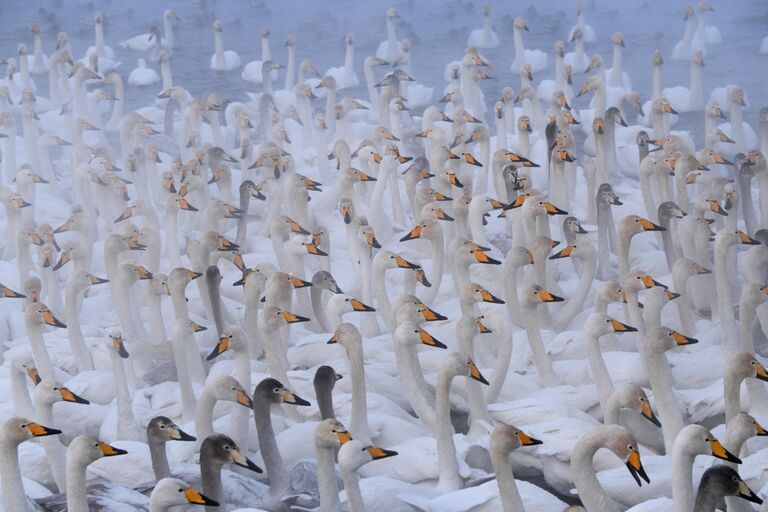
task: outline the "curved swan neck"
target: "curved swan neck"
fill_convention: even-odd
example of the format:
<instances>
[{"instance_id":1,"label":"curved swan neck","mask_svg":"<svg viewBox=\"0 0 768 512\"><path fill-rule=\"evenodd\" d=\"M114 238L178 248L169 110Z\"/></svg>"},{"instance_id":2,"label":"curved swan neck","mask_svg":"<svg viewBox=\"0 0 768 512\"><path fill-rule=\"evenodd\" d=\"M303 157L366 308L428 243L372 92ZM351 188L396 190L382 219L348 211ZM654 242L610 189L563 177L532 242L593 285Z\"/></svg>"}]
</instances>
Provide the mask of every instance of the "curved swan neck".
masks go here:
<instances>
[{"instance_id":1,"label":"curved swan neck","mask_svg":"<svg viewBox=\"0 0 768 512\"><path fill-rule=\"evenodd\" d=\"M169 464L166 452L165 442L149 436L148 443L151 461L155 478L158 481L171 475Z\"/></svg>"},{"instance_id":2,"label":"curved swan neck","mask_svg":"<svg viewBox=\"0 0 768 512\"><path fill-rule=\"evenodd\" d=\"M496 478L504 512L526 512L516 484L512 468L509 459L509 453L503 450L492 450L490 454L493 467L496 474Z\"/></svg>"},{"instance_id":3,"label":"curved swan neck","mask_svg":"<svg viewBox=\"0 0 768 512\"><path fill-rule=\"evenodd\" d=\"M571 458L571 467L573 471L573 480L582 502L586 509L592 511L619 512L623 509L604 491L597 478L593 465L593 458L598 449L605 446L605 440L603 436L607 427L603 427L583 435L574 448Z\"/></svg>"},{"instance_id":4,"label":"curved swan neck","mask_svg":"<svg viewBox=\"0 0 768 512\"><path fill-rule=\"evenodd\" d=\"M454 432L450 420L450 405L449 398L451 383L454 377L451 373L439 372L437 381L435 403L435 417L434 434L436 438L439 473L438 489L446 492L460 489L463 483L459 473L458 461L453 436Z\"/></svg>"},{"instance_id":5,"label":"curved swan neck","mask_svg":"<svg viewBox=\"0 0 768 512\"><path fill-rule=\"evenodd\" d=\"M0 482L2 485L2 496L4 509L9 511L16 510L27 510L27 503L23 485L21 472L19 467L18 450L18 446L14 443L9 442L5 439L0 438Z\"/></svg>"},{"instance_id":6,"label":"curved swan neck","mask_svg":"<svg viewBox=\"0 0 768 512\"><path fill-rule=\"evenodd\" d=\"M260 449L267 473L270 477L270 491L273 496L283 496L288 487L288 475L285 469L283 460L277 443L272 425L270 406L269 402L255 394L253 398L254 404L253 409L254 413L254 417Z\"/></svg>"}]
</instances>

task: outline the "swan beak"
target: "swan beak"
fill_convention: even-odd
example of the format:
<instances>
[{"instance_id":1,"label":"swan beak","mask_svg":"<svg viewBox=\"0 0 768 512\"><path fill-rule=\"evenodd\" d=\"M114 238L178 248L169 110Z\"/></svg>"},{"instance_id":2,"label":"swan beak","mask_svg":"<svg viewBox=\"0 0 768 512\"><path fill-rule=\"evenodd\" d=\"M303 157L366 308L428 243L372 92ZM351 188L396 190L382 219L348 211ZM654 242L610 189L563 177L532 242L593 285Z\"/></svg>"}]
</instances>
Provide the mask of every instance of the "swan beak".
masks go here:
<instances>
[{"instance_id":1,"label":"swan beak","mask_svg":"<svg viewBox=\"0 0 768 512\"><path fill-rule=\"evenodd\" d=\"M230 451L230 456L233 463L238 466L248 469L257 473L263 473L263 470L248 458L238 451L234 449Z\"/></svg>"},{"instance_id":2,"label":"swan beak","mask_svg":"<svg viewBox=\"0 0 768 512\"><path fill-rule=\"evenodd\" d=\"M374 308L367 305L356 299L350 299L350 303L354 311L363 312L372 312L376 311Z\"/></svg>"},{"instance_id":3,"label":"swan beak","mask_svg":"<svg viewBox=\"0 0 768 512\"><path fill-rule=\"evenodd\" d=\"M59 389L59 393L63 401L82 404L89 404L89 401L77 395L67 388L61 387Z\"/></svg>"},{"instance_id":4,"label":"swan beak","mask_svg":"<svg viewBox=\"0 0 768 512\"><path fill-rule=\"evenodd\" d=\"M35 437L41 437L45 436L61 434L61 431L53 428L46 427L34 422L26 424L26 427L31 434Z\"/></svg>"},{"instance_id":5,"label":"swan beak","mask_svg":"<svg viewBox=\"0 0 768 512\"><path fill-rule=\"evenodd\" d=\"M521 207L524 203L527 197L525 194L520 194L515 200L504 207L504 211L509 210Z\"/></svg>"},{"instance_id":6,"label":"swan beak","mask_svg":"<svg viewBox=\"0 0 768 512\"><path fill-rule=\"evenodd\" d=\"M310 321L309 318L297 315L288 311L280 311L280 315L288 324L306 322Z\"/></svg>"},{"instance_id":7,"label":"swan beak","mask_svg":"<svg viewBox=\"0 0 768 512\"><path fill-rule=\"evenodd\" d=\"M145 267L141 265L139 265L136 270L140 280L148 280L153 278L153 274Z\"/></svg>"},{"instance_id":8,"label":"swan beak","mask_svg":"<svg viewBox=\"0 0 768 512\"><path fill-rule=\"evenodd\" d=\"M352 440L352 436L351 435L348 431L344 430L340 430L336 432L336 435L341 445L343 445L347 442L351 441Z\"/></svg>"},{"instance_id":9,"label":"swan beak","mask_svg":"<svg viewBox=\"0 0 768 512\"><path fill-rule=\"evenodd\" d=\"M762 364L758 362L757 361L755 365L756 369L756 373L755 377L760 380L767 381L768 381L768 372Z\"/></svg>"},{"instance_id":10,"label":"swan beak","mask_svg":"<svg viewBox=\"0 0 768 512\"><path fill-rule=\"evenodd\" d=\"M481 320L485 317L483 315L476 317L476 318L475 322L479 333L482 334L492 333L493 331L485 325Z\"/></svg>"},{"instance_id":11,"label":"swan beak","mask_svg":"<svg viewBox=\"0 0 768 512\"><path fill-rule=\"evenodd\" d=\"M569 245L564 248L558 252L548 258L551 260L559 259L569 257L571 256L575 247L574 245Z\"/></svg>"},{"instance_id":12,"label":"swan beak","mask_svg":"<svg viewBox=\"0 0 768 512\"><path fill-rule=\"evenodd\" d=\"M743 232L739 230L738 229L736 234L737 234L741 243L741 244L748 245L760 245L760 242L750 237L746 234Z\"/></svg>"},{"instance_id":13,"label":"swan beak","mask_svg":"<svg viewBox=\"0 0 768 512\"><path fill-rule=\"evenodd\" d=\"M713 438L708 441L711 447L711 453L714 457L734 463L741 464L742 461L737 457L731 453L716 439Z\"/></svg>"},{"instance_id":14,"label":"swan beak","mask_svg":"<svg viewBox=\"0 0 768 512\"><path fill-rule=\"evenodd\" d=\"M23 198L19 196L14 199L14 201L16 205L19 209L31 206L31 203L26 202ZM55 234L58 231L54 231Z\"/></svg>"},{"instance_id":15,"label":"swan beak","mask_svg":"<svg viewBox=\"0 0 768 512\"><path fill-rule=\"evenodd\" d=\"M736 200L735 194L731 192L729 192L725 194L725 198L724 207L727 211L732 209L734 204Z\"/></svg>"},{"instance_id":16,"label":"swan beak","mask_svg":"<svg viewBox=\"0 0 768 512\"><path fill-rule=\"evenodd\" d=\"M308 401L301 398L293 393L285 389L281 391L281 396L284 403L300 406L307 406L312 405Z\"/></svg>"},{"instance_id":17,"label":"swan beak","mask_svg":"<svg viewBox=\"0 0 768 512\"><path fill-rule=\"evenodd\" d=\"M362 182L373 181L377 181L377 178L370 176L366 174L361 171L356 171L356 176L358 180Z\"/></svg>"},{"instance_id":18,"label":"swan beak","mask_svg":"<svg viewBox=\"0 0 768 512\"><path fill-rule=\"evenodd\" d=\"M181 209L194 212L198 211L198 209L190 204L186 199L182 198L181 198L176 201Z\"/></svg>"},{"instance_id":19,"label":"swan beak","mask_svg":"<svg viewBox=\"0 0 768 512\"><path fill-rule=\"evenodd\" d=\"M731 144L735 144L735 141L722 132L719 133L719 138L720 142L725 143Z\"/></svg>"},{"instance_id":20,"label":"swan beak","mask_svg":"<svg viewBox=\"0 0 768 512\"><path fill-rule=\"evenodd\" d=\"M317 245L310 243L306 243L302 244L304 245L308 253L311 254L318 256L328 256L328 253L320 249Z\"/></svg>"},{"instance_id":21,"label":"swan beak","mask_svg":"<svg viewBox=\"0 0 768 512\"><path fill-rule=\"evenodd\" d=\"M680 294L678 293L673 292L667 288L663 290L665 294L666 295L668 300L670 301L680 297Z\"/></svg>"},{"instance_id":22,"label":"swan beak","mask_svg":"<svg viewBox=\"0 0 768 512\"><path fill-rule=\"evenodd\" d=\"M351 208L347 206L341 206L340 208L340 212L343 218L345 224L350 224L352 220L351 212Z\"/></svg>"},{"instance_id":23,"label":"swan beak","mask_svg":"<svg viewBox=\"0 0 768 512\"><path fill-rule=\"evenodd\" d=\"M201 332L207 330L207 327L200 325L193 321L190 321L190 323L194 333Z\"/></svg>"},{"instance_id":24,"label":"swan beak","mask_svg":"<svg viewBox=\"0 0 768 512\"><path fill-rule=\"evenodd\" d=\"M505 302L484 289L481 289L478 293L481 298L483 302L497 304L505 304Z\"/></svg>"},{"instance_id":25,"label":"swan beak","mask_svg":"<svg viewBox=\"0 0 768 512\"><path fill-rule=\"evenodd\" d=\"M44 323L50 326L62 328L66 328L66 325L56 318L46 306L45 309L41 312Z\"/></svg>"},{"instance_id":26,"label":"swan beak","mask_svg":"<svg viewBox=\"0 0 768 512\"><path fill-rule=\"evenodd\" d=\"M379 447L373 446L369 446L365 448L374 460L376 460L394 456L398 455L397 451L383 449Z\"/></svg>"},{"instance_id":27,"label":"swan beak","mask_svg":"<svg viewBox=\"0 0 768 512\"><path fill-rule=\"evenodd\" d=\"M401 242L420 238L422 233L422 229L421 225L414 227L410 232L400 239Z\"/></svg>"},{"instance_id":28,"label":"swan beak","mask_svg":"<svg viewBox=\"0 0 768 512\"><path fill-rule=\"evenodd\" d=\"M2 285L0 285L0 289L2 292L2 296L6 298L26 298L26 295L22 294Z\"/></svg>"},{"instance_id":29,"label":"swan beak","mask_svg":"<svg viewBox=\"0 0 768 512\"><path fill-rule=\"evenodd\" d=\"M639 452L635 449L631 449L626 465L630 473L633 477L639 486L642 486L641 478L647 482L645 483L651 483L642 465Z\"/></svg>"},{"instance_id":30,"label":"swan beak","mask_svg":"<svg viewBox=\"0 0 768 512\"><path fill-rule=\"evenodd\" d=\"M754 424L756 433L755 435L760 436L768 436L768 431L765 430L756 420Z\"/></svg>"},{"instance_id":31,"label":"swan beak","mask_svg":"<svg viewBox=\"0 0 768 512\"><path fill-rule=\"evenodd\" d=\"M186 488L183 492L185 498L189 504L203 505L207 506L216 507L220 506L219 502L205 496L198 491L192 488Z\"/></svg>"},{"instance_id":32,"label":"swan beak","mask_svg":"<svg viewBox=\"0 0 768 512\"><path fill-rule=\"evenodd\" d=\"M288 219L287 223L291 231L296 234L307 235L311 234L310 233L295 221L291 219Z\"/></svg>"},{"instance_id":33,"label":"swan beak","mask_svg":"<svg viewBox=\"0 0 768 512\"><path fill-rule=\"evenodd\" d=\"M239 252L235 252L233 255L233 259L232 261L235 266L242 272L245 272L247 269L242 256Z\"/></svg>"},{"instance_id":34,"label":"swan beak","mask_svg":"<svg viewBox=\"0 0 768 512\"><path fill-rule=\"evenodd\" d=\"M371 247L376 249L381 248L381 244L378 241L373 233L369 233L367 234L366 235L366 243Z\"/></svg>"},{"instance_id":35,"label":"swan beak","mask_svg":"<svg viewBox=\"0 0 768 512\"><path fill-rule=\"evenodd\" d=\"M396 264L398 268L409 269L414 269L419 268L419 266L405 259L398 255L395 255L394 258Z\"/></svg>"},{"instance_id":36,"label":"swan beak","mask_svg":"<svg viewBox=\"0 0 768 512\"><path fill-rule=\"evenodd\" d=\"M229 348L229 344L231 336L227 335L223 335L219 337L216 345L211 353L207 356L206 360L210 361L214 359L225 352Z\"/></svg>"},{"instance_id":37,"label":"swan beak","mask_svg":"<svg viewBox=\"0 0 768 512\"><path fill-rule=\"evenodd\" d=\"M115 223L121 222L133 216L134 214L134 207L127 207L122 213L115 221Z\"/></svg>"},{"instance_id":38,"label":"swan beak","mask_svg":"<svg viewBox=\"0 0 768 512\"><path fill-rule=\"evenodd\" d=\"M476 160L474 156L470 153L466 151L463 155L466 163L477 167L483 167L483 164Z\"/></svg>"},{"instance_id":39,"label":"swan beak","mask_svg":"<svg viewBox=\"0 0 768 512\"><path fill-rule=\"evenodd\" d=\"M418 332L419 338L422 344L437 348L443 349L447 349L447 345L446 345L435 338L429 333L423 329L419 329Z\"/></svg>"},{"instance_id":40,"label":"swan beak","mask_svg":"<svg viewBox=\"0 0 768 512\"><path fill-rule=\"evenodd\" d=\"M561 160L567 162L572 162L576 161L576 158L570 154L567 150L563 149L562 149L558 152Z\"/></svg>"},{"instance_id":41,"label":"swan beak","mask_svg":"<svg viewBox=\"0 0 768 512\"><path fill-rule=\"evenodd\" d=\"M612 328L614 332L637 332L638 330L637 328L630 326L619 321L614 319L610 319L610 323Z\"/></svg>"},{"instance_id":42,"label":"swan beak","mask_svg":"<svg viewBox=\"0 0 768 512\"><path fill-rule=\"evenodd\" d=\"M563 302L564 298L556 296L550 292L546 290L540 290L537 294L539 298L543 302Z\"/></svg>"},{"instance_id":43,"label":"swan beak","mask_svg":"<svg viewBox=\"0 0 768 512\"><path fill-rule=\"evenodd\" d=\"M652 288L656 286L661 287L666 289L667 287L661 283L655 280L651 277L647 275L644 275L637 278L642 282L646 289Z\"/></svg>"},{"instance_id":44,"label":"swan beak","mask_svg":"<svg viewBox=\"0 0 768 512\"><path fill-rule=\"evenodd\" d=\"M495 259L490 257L483 250L477 249L470 252L474 256L477 263L487 264L494 265L500 265L501 261Z\"/></svg>"},{"instance_id":45,"label":"swan beak","mask_svg":"<svg viewBox=\"0 0 768 512\"><path fill-rule=\"evenodd\" d=\"M566 215L569 213L568 212L557 207L550 202L546 201L545 203L544 201L544 207L548 215Z\"/></svg>"},{"instance_id":46,"label":"swan beak","mask_svg":"<svg viewBox=\"0 0 768 512\"><path fill-rule=\"evenodd\" d=\"M120 449L103 442L99 442L99 447L104 457L116 456L121 455L128 453L126 450Z\"/></svg>"},{"instance_id":47,"label":"swan beak","mask_svg":"<svg viewBox=\"0 0 768 512\"><path fill-rule=\"evenodd\" d=\"M458 188L463 188L464 186L460 181L454 172L446 175L448 180L450 184Z\"/></svg>"},{"instance_id":48,"label":"swan beak","mask_svg":"<svg viewBox=\"0 0 768 512\"><path fill-rule=\"evenodd\" d=\"M738 496L750 502L758 504L762 504L763 500L756 495L747 485L747 484L742 481L738 485Z\"/></svg>"},{"instance_id":49,"label":"swan beak","mask_svg":"<svg viewBox=\"0 0 768 512\"><path fill-rule=\"evenodd\" d=\"M698 264L695 264L694 269L696 273L696 274L700 275L705 274L710 274L711 272L712 271Z\"/></svg>"},{"instance_id":50,"label":"swan beak","mask_svg":"<svg viewBox=\"0 0 768 512\"><path fill-rule=\"evenodd\" d=\"M236 395L236 399L239 404L244 406L250 409L253 405L252 399L247 394L243 389L238 389Z\"/></svg>"},{"instance_id":51,"label":"swan beak","mask_svg":"<svg viewBox=\"0 0 768 512\"><path fill-rule=\"evenodd\" d=\"M122 336L116 336L110 335L110 337L113 349L116 351L121 358L126 359L130 356L125 346Z\"/></svg>"},{"instance_id":52,"label":"swan beak","mask_svg":"<svg viewBox=\"0 0 768 512\"><path fill-rule=\"evenodd\" d=\"M425 287L431 287L432 285L427 278L425 273L422 268L418 267L419 268L412 269L415 275L415 279L421 284ZM765 293L768 294L768 292Z\"/></svg>"},{"instance_id":53,"label":"swan beak","mask_svg":"<svg viewBox=\"0 0 768 512\"><path fill-rule=\"evenodd\" d=\"M73 223L73 219L69 219L64 223L53 231L54 234L57 234L65 232L70 230Z\"/></svg>"},{"instance_id":54,"label":"swan beak","mask_svg":"<svg viewBox=\"0 0 768 512\"><path fill-rule=\"evenodd\" d=\"M447 320L447 317L441 314L440 314L423 304L420 304L421 308L422 317L427 321L438 321Z\"/></svg>"},{"instance_id":55,"label":"swan beak","mask_svg":"<svg viewBox=\"0 0 768 512\"><path fill-rule=\"evenodd\" d=\"M698 340L694 338L686 336L676 331L672 331L671 335L677 345L687 345L694 344L698 343Z\"/></svg>"},{"instance_id":56,"label":"swan beak","mask_svg":"<svg viewBox=\"0 0 768 512\"><path fill-rule=\"evenodd\" d=\"M432 130L430 129L426 129L425 131L419 132L414 135L416 137L423 138L427 138L430 134Z\"/></svg>"},{"instance_id":57,"label":"swan beak","mask_svg":"<svg viewBox=\"0 0 768 512\"><path fill-rule=\"evenodd\" d=\"M446 148L447 154L448 159L458 159L461 158L450 150L450 149Z\"/></svg>"},{"instance_id":58,"label":"swan beak","mask_svg":"<svg viewBox=\"0 0 768 512\"><path fill-rule=\"evenodd\" d=\"M646 399L642 399L641 414L648 420L656 426L661 428L661 424L651 407L650 402Z\"/></svg>"},{"instance_id":59,"label":"swan beak","mask_svg":"<svg viewBox=\"0 0 768 512\"><path fill-rule=\"evenodd\" d=\"M612 205L616 205L618 206L623 205L623 202L615 195L613 195L610 199L610 204Z\"/></svg>"},{"instance_id":60,"label":"swan beak","mask_svg":"<svg viewBox=\"0 0 768 512\"><path fill-rule=\"evenodd\" d=\"M197 272L186 268L186 272L189 279L192 280L196 279L202 276L202 273Z\"/></svg>"},{"instance_id":61,"label":"swan beak","mask_svg":"<svg viewBox=\"0 0 768 512\"><path fill-rule=\"evenodd\" d=\"M469 367L469 374L470 378L479 382L486 385L489 385L489 383L481 373L473 361L469 361L468 365Z\"/></svg>"},{"instance_id":62,"label":"swan beak","mask_svg":"<svg viewBox=\"0 0 768 512\"><path fill-rule=\"evenodd\" d=\"M667 104L665 104L663 108L663 112L677 115L678 113L676 110L671 107L671 105Z\"/></svg>"},{"instance_id":63,"label":"swan beak","mask_svg":"<svg viewBox=\"0 0 768 512\"><path fill-rule=\"evenodd\" d=\"M437 208L435 211L435 217L436 217L440 220L451 221L455 219L449 215L441 208Z\"/></svg>"},{"instance_id":64,"label":"swan beak","mask_svg":"<svg viewBox=\"0 0 768 512\"><path fill-rule=\"evenodd\" d=\"M536 439L521 431L517 432L517 436L523 446L527 446L540 445L544 443L540 440Z\"/></svg>"},{"instance_id":65,"label":"swan beak","mask_svg":"<svg viewBox=\"0 0 768 512\"><path fill-rule=\"evenodd\" d=\"M642 218L639 222L644 231L665 231L666 229L660 226L655 224L648 219Z\"/></svg>"},{"instance_id":66,"label":"swan beak","mask_svg":"<svg viewBox=\"0 0 768 512\"><path fill-rule=\"evenodd\" d=\"M728 212L724 210L716 200L711 200L710 202L709 200L710 209L711 211L721 215L724 216L728 216Z\"/></svg>"},{"instance_id":67,"label":"swan beak","mask_svg":"<svg viewBox=\"0 0 768 512\"><path fill-rule=\"evenodd\" d=\"M293 275L289 276L290 281L294 288L295 289L303 288L307 287L312 286L312 283L310 282L305 281Z\"/></svg>"}]
</instances>

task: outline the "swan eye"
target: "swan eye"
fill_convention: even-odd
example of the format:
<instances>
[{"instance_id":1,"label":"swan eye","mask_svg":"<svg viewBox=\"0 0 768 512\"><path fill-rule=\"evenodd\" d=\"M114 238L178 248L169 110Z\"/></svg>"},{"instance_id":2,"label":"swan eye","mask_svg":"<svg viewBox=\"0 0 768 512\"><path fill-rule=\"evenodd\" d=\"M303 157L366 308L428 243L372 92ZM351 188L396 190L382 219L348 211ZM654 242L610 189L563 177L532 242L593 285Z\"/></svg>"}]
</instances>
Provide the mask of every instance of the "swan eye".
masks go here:
<instances>
[{"instance_id":1,"label":"swan eye","mask_svg":"<svg viewBox=\"0 0 768 512\"><path fill-rule=\"evenodd\" d=\"M418 330L414 330L413 332L418 334L420 332Z\"/></svg>"},{"instance_id":2,"label":"swan eye","mask_svg":"<svg viewBox=\"0 0 768 512\"><path fill-rule=\"evenodd\" d=\"M230 450L230 449L229 445L224 445L224 449L228 451Z\"/></svg>"},{"instance_id":3,"label":"swan eye","mask_svg":"<svg viewBox=\"0 0 768 512\"><path fill-rule=\"evenodd\" d=\"M278 393L280 392L280 388L276 387L274 389L273 387L273 391L274 393Z\"/></svg>"},{"instance_id":4,"label":"swan eye","mask_svg":"<svg viewBox=\"0 0 768 512\"><path fill-rule=\"evenodd\" d=\"M160 427L160 429L164 429L166 428L164 424L161 424Z\"/></svg>"}]
</instances>

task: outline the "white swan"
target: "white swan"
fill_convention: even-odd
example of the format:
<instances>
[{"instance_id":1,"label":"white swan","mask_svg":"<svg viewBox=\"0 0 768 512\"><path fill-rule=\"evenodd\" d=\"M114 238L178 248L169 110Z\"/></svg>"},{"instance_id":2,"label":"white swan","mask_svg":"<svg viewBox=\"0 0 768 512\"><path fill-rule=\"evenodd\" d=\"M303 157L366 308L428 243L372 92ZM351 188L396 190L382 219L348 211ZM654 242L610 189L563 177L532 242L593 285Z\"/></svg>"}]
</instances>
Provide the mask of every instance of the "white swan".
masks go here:
<instances>
[{"instance_id":1,"label":"white swan","mask_svg":"<svg viewBox=\"0 0 768 512\"><path fill-rule=\"evenodd\" d=\"M210 68L217 71L228 71L236 69L241 66L241 59L237 52L230 50L224 50L223 46L222 37L223 25L221 20L216 19L213 25L215 44L215 51L210 60Z\"/></svg>"},{"instance_id":2,"label":"white swan","mask_svg":"<svg viewBox=\"0 0 768 512\"><path fill-rule=\"evenodd\" d=\"M473 47L481 49L488 48L496 48L499 44L498 36L493 29L490 14L490 7L487 3L482 5L482 10L484 18L483 27L482 29L476 29L471 32L468 38L467 46Z\"/></svg>"},{"instance_id":3,"label":"white swan","mask_svg":"<svg viewBox=\"0 0 768 512\"><path fill-rule=\"evenodd\" d=\"M160 82L160 77L156 71L146 66L146 61L141 57L137 62L137 67L130 72L128 79L128 84L136 86L142 86L153 85Z\"/></svg>"}]
</instances>

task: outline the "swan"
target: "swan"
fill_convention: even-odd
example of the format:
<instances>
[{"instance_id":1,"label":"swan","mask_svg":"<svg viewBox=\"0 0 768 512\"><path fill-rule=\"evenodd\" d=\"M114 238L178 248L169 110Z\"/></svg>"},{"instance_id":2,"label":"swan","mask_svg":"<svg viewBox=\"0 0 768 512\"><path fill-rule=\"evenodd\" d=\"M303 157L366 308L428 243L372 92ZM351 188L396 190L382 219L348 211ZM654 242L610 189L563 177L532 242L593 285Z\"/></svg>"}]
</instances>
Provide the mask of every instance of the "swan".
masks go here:
<instances>
[{"instance_id":1,"label":"swan","mask_svg":"<svg viewBox=\"0 0 768 512\"><path fill-rule=\"evenodd\" d=\"M396 9L392 8L388 8L386 15L386 20L387 39L380 43L375 53L375 57L391 63L395 61L401 52L401 48L400 44L397 40L395 30L395 19L400 19L400 16Z\"/></svg>"},{"instance_id":2,"label":"swan","mask_svg":"<svg viewBox=\"0 0 768 512\"><path fill-rule=\"evenodd\" d=\"M569 41L575 43L575 51L566 53L564 57L564 64L571 66L573 73L581 74L589 71L590 59L585 55L583 47L584 37L583 30L577 25L573 30Z\"/></svg>"},{"instance_id":3,"label":"swan","mask_svg":"<svg viewBox=\"0 0 768 512\"><path fill-rule=\"evenodd\" d=\"M724 466L717 465L707 469L702 476L696 500L693 508L694 512L714 512L723 498L729 496L736 496L753 503L762 504L763 500L760 498L751 490L734 469Z\"/></svg>"},{"instance_id":4,"label":"swan","mask_svg":"<svg viewBox=\"0 0 768 512\"><path fill-rule=\"evenodd\" d=\"M499 37L493 29L490 14L490 7L487 3L482 5L482 10L484 18L482 29L476 29L471 32L468 38L467 46L480 49L491 48L496 48L499 44Z\"/></svg>"},{"instance_id":5,"label":"swan","mask_svg":"<svg viewBox=\"0 0 768 512\"><path fill-rule=\"evenodd\" d=\"M546 53L540 50L528 50L524 48L522 31L530 31L525 21L522 17L517 17L514 22L513 31L515 51L515 57L511 66L512 73L519 73L524 64L530 64L532 72L537 72L543 70L547 65L547 57Z\"/></svg>"},{"instance_id":6,"label":"swan","mask_svg":"<svg viewBox=\"0 0 768 512\"><path fill-rule=\"evenodd\" d=\"M348 508L352 512L364 512L368 510L377 510L378 502L367 508L365 502L370 500L365 498L361 492L357 470L362 466L370 462L398 455L396 451L383 449L377 446L369 445L357 439L353 439L344 443L339 450L338 461Z\"/></svg>"},{"instance_id":7,"label":"swan","mask_svg":"<svg viewBox=\"0 0 768 512\"><path fill-rule=\"evenodd\" d=\"M151 494L149 504L149 512L165 512L182 505L202 505L208 507L218 507L221 503L206 496L199 491L189 486L181 479L171 478L166 477L158 481Z\"/></svg>"},{"instance_id":8,"label":"swan","mask_svg":"<svg viewBox=\"0 0 768 512\"><path fill-rule=\"evenodd\" d=\"M330 68L325 73L326 76L333 76L336 80L338 89L358 87L359 80L354 70L354 34L347 34L345 39L346 45L346 52L343 66Z\"/></svg>"},{"instance_id":9,"label":"swan","mask_svg":"<svg viewBox=\"0 0 768 512\"><path fill-rule=\"evenodd\" d=\"M246 81L251 83L260 84L265 82L263 75L263 62L272 61L269 39L270 32L268 28L264 27L260 29L261 52L262 60L249 62L244 68L241 74L241 78ZM277 78L277 71L272 70L270 75L273 80Z\"/></svg>"},{"instance_id":10,"label":"swan","mask_svg":"<svg viewBox=\"0 0 768 512\"><path fill-rule=\"evenodd\" d=\"M145 60L141 57L137 62L137 67L130 72L128 79L128 85L141 86L153 85L160 82L160 77L156 71L150 68L147 68Z\"/></svg>"},{"instance_id":11,"label":"swan","mask_svg":"<svg viewBox=\"0 0 768 512\"><path fill-rule=\"evenodd\" d=\"M215 42L215 52L210 61L210 68L217 71L230 71L239 68L241 65L241 60L239 55L234 50L224 50L222 40L223 25L221 20L216 19L213 25Z\"/></svg>"},{"instance_id":12,"label":"swan","mask_svg":"<svg viewBox=\"0 0 768 512\"><path fill-rule=\"evenodd\" d=\"M5 421L0 432L0 450L2 454L2 463L0 463L0 472L2 488L2 502L5 510L27 510L35 508L26 496L21 472L19 466L19 445L25 441L35 438L61 434L60 430L46 427L24 418L13 417Z\"/></svg>"},{"instance_id":13,"label":"swan","mask_svg":"<svg viewBox=\"0 0 768 512\"><path fill-rule=\"evenodd\" d=\"M662 95L669 100L671 107L678 112L688 112L702 110L704 106L703 102L702 69L704 66L703 54L699 49L693 52L690 62L690 87L687 88L679 86L670 88L663 88Z\"/></svg>"},{"instance_id":14,"label":"swan","mask_svg":"<svg viewBox=\"0 0 768 512\"><path fill-rule=\"evenodd\" d=\"M30 61L29 66L30 73L35 74L43 74L49 70L49 58L43 53L42 46L41 30L39 25L37 23L33 23L30 30L34 35L34 55L29 57Z\"/></svg>"},{"instance_id":15,"label":"swan","mask_svg":"<svg viewBox=\"0 0 768 512\"><path fill-rule=\"evenodd\" d=\"M157 43L153 40L159 36L159 32L151 32L138 35L120 42L119 44L124 48L136 51L147 51ZM169 49L174 49L173 21L181 22L181 19L174 10L168 9L164 11L163 20L164 35L159 44L164 48Z\"/></svg>"},{"instance_id":16,"label":"swan","mask_svg":"<svg viewBox=\"0 0 768 512\"><path fill-rule=\"evenodd\" d=\"M253 497L248 493L249 489L238 486L239 493L233 493L229 485L225 486L222 480L222 467L226 464L230 464L247 469L256 473L262 473L263 470L246 457L231 438L223 434L210 434L203 442L200 448L200 480L203 492L213 500L224 505L228 502L238 505L246 503L252 503Z\"/></svg>"},{"instance_id":17,"label":"swan","mask_svg":"<svg viewBox=\"0 0 768 512\"><path fill-rule=\"evenodd\" d=\"M185 432L171 420L164 416L156 416L150 420L147 429L147 439L153 471L155 478L158 483L163 479L171 476L171 472L166 452L166 443L171 440L182 441L196 441L195 437L190 435Z\"/></svg>"}]
</instances>

